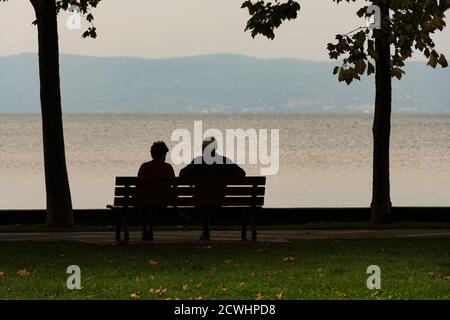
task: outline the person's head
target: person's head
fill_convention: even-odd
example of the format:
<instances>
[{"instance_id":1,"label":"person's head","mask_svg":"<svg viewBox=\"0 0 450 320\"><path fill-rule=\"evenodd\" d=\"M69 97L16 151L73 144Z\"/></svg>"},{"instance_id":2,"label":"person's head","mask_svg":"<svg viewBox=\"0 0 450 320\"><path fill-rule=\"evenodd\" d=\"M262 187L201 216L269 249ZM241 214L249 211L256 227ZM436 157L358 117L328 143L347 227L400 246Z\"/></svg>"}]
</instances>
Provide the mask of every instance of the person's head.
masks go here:
<instances>
[{"instance_id":1,"label":"person's head","mask_svg":"<svg viewBox=\"0 0 450 320\"><path fill-rule=\"evenodd\" d=\"M150 151L152 159L164 161L166 160L166 154L167 154L169 150L166 144L162 141L157 141L156 143L155 141L151 147Z\"/></svg>"},{"instance_id":2,"label":"person's head","mask_svg":"<svg viewBox=\"0 0 450 320\"><path fill-rule=\"evenodd\" d=\"M205 154L205 150L207 155L210 155L214 157L215 155L216 142L214 137L210 137L203 140L202 144L202 148L203 154Z\"/></svg>"}]
</instances>

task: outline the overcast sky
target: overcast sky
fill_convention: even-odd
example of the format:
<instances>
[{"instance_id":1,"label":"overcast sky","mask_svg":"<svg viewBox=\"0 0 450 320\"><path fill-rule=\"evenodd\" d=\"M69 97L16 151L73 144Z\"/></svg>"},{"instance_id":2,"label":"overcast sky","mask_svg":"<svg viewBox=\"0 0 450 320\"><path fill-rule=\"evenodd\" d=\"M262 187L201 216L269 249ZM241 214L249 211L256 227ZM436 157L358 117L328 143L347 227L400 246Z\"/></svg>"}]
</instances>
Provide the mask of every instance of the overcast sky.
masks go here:
<instances>
[{"instance_id":1,"label":"overcast sky","mask_svg":"<svg viewBox=\"0 0 450 320\"><path fill-rule=\"evenodd\" d=\"M355 4L342 3L337 5L331 0L300 0L302 7L300 17L295 21L286 22L276 33L277 37L274 42L260 37L255 40L251 38L250 34L243 31L248 17L247 11L239 7L244 0L103 0L99 7L94 10L95 22L99 35L98 40L81 39L81 31L71 31L66 28L67 13L61 14L59 19L60 37L60 49L62 53L68 53L99 56L127 56L153 58L185 56L218 53L235 53L267 58L288 57L323 61L328 59L326 48L326 44L334 39L334 34L347 32L366 23L355 15L356 10L364 1L360 1ZM30 24L34 19L34 13L28 0L10 0L6 3L0 3L0 56L37 51L37 37L35 27ZM435 37L440 51L450 57L450 28ZM84 20L83 27L88 27Z\"/></svg>"}]
</instances>

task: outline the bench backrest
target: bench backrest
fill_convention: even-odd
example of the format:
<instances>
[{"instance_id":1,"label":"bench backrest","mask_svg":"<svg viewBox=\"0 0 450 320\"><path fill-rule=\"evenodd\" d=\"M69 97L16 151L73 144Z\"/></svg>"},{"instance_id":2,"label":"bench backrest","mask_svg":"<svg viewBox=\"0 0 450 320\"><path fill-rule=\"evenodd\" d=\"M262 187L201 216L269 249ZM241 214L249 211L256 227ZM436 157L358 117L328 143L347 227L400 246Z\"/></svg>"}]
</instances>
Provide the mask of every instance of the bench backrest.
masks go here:
<instances>
[{"instance_id":1,"label":"bench backrest","mask_svg":"<svg viewBox=\"0 0 450 320\"><path fill-rule=\"evenodd\" d=\"M264 203L266 177L259 176L257 177L245 177L241 178L229 177L224 177L158 178L118 177L116 179L114 206L119 207L159 207L165 206L188 207L261 207Z\"/></svg>"}]
</instances>

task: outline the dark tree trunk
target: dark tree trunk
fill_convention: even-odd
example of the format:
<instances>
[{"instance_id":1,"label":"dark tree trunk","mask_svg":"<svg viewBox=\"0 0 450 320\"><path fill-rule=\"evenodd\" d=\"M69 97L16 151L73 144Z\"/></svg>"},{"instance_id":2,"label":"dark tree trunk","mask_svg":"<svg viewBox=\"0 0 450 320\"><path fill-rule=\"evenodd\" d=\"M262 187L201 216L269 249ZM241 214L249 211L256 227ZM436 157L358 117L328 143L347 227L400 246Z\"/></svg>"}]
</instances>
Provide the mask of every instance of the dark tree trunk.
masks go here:
<instances>
[{"instance_id":1,"label":"dark tree trunk","mask_svg":"<svg viewBox=\"0 0 450 320\"><path fill-rule=\"evenodd\" d=\"M58 38L56 5L55 0L31 0L35 10L38 24L40 89L43 136L44 162L45 172L47 216L47 226L69 227L73 225L73 215L71 198L66 165L62 118L61 103L59 68L59 57Z\"/></svg>"},{"instance_id":2,"label":"dark tree trunk","mask_svg":"<svg viewBox=\"0 0 450 320\"><path fill-rule=\"evenodd\" d=\"M371 208L371 217L372 223L378 224L389 223L391 219L390 181L389 168L389 154L390 142L391 120L392 86L392 81L390 71L390 47L387 36L389 26L385 23L384 18L389 16L389 8L385 5L380 5L382 21L381 26L381 30L376 30L378 35L375 41L375 46L378 57L376 64L376 87L375 110L373 128L373 140L374 144L373 153L373 188Z\"/></svg>"}]
</instances>

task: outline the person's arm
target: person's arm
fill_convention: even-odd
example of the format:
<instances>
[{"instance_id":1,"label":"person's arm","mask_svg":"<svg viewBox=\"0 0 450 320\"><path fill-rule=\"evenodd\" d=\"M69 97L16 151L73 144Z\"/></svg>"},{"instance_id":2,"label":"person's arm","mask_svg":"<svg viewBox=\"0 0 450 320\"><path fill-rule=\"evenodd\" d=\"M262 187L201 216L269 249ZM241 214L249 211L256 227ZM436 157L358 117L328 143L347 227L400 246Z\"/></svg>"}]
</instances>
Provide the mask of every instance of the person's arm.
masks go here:
<instances>
[{"instance_id":1,"label":"person's arm","mask_svg":"<svg viewBox=\"0 0 450 320\"><path fill-rule=\"evenodd\" d=\"M169 164L170 172L170 177L175 177L175 173L173 168L172 165Z\"/></svg>"},{"instance_id":2,"label":"person's arm","mask_svg":"<svg viewBox=\"0 0 450 320\"><path fill-rule=\"evenodd\" d=\"M227 175L231 176L240 177L245 177L246 175L246 174L245 170L240 167L236 164L233 163L228 165L228 170Z\"/></svg>"},{"instance_id":3,"label":"person's arm","mask_svg":"<svg viewBox=\"0 0 450 320\"><path fill-rule=\"evenodd\" d=\"M244 177L246 176L246 172L239 166L229 159L230 158L223 157L223 160L225 164L225 172L226 176L237 177Z\"/></svg>"},{"instance_id":4,"label":"person's arm","mask_svg":"<svg viewBox=\"0 0 450 320\"><path fill-rule=\"evenodd\" d=\"M144 168L144 164L142 164L139 169L137 176L140 177L144 176L143 175Z\"/></svg>"},{"instance_id":5,"label":"person's arm","mask_svg":"<svg viewBox=\"0 0 450 320\"><path fill-rule=\"evenodd\" d=\"M182 177L189 177L194 175L194 164L192 163L188 165L187 166L180 170L179 176Z\"/></svg>"}]
</instances>

